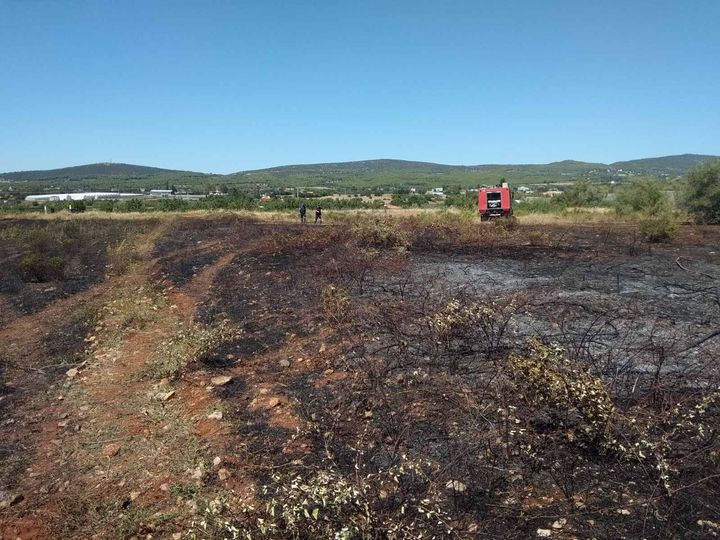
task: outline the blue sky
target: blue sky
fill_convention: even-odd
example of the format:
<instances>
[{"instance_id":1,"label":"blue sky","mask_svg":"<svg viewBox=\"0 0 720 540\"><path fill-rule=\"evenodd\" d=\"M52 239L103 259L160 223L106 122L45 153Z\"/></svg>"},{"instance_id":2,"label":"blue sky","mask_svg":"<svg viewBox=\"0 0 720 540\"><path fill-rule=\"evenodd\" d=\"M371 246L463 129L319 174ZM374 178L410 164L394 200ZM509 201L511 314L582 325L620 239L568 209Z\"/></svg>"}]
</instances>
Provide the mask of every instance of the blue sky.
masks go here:
<instances>
[{"instance_id":1,"label":"blue sky","mask_svg":"<svg viewBox=\"0 0 720 540\"><path fill-rule=\"evenodd\" d=\"M539 163L568 159L603 162L688 152L720 154L720 8L718 0L647 0L588 2L576 0L375 1L105 0L0 0L0 171L52 168L107 160L218 173L286 164L381 158L394 158L458 164L499 163Z\"/></svg>"}]
</instances>

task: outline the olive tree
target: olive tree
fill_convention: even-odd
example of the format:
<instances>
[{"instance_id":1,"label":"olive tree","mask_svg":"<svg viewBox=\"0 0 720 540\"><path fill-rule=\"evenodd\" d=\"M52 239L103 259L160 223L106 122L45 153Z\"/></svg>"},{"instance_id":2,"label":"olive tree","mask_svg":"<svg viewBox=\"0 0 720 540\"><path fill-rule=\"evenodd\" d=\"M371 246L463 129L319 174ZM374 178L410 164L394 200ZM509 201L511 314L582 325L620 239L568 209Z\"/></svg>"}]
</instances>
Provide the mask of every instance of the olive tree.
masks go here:
<instances>
[{"instance_id":1,"label":"olive tree","mask_svg":"<svg viewBox=\"0 0 720 540\"><path fill-rule=\"evenodd\" d=\"M687 174L684 198L685 204L689 212L693 214L699 223L720 224L720 159L716 161L704 164L692 170Z\"/></svg>"}]
</instances>

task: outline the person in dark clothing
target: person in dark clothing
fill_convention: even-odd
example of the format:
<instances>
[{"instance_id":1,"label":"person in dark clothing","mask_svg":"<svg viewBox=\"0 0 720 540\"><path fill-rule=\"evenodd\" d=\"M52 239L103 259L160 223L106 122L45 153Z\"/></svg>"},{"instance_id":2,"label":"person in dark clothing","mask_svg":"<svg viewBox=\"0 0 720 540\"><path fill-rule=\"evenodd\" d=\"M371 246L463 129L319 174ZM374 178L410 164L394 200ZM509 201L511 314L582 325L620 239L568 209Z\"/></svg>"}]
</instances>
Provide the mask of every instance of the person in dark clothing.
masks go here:
<instances>
[{"instance_id":1,"label":"person in dark clothing","mask_svg":"<svg viewBox=\"0 0 720 540\"><path fill-rule=\"evenodd\" d=\"M306 222L306 207L304 202L300 204L299 211L301 220L301 224Z\"/></svg>"},{"instance_id":2,"label":"person in dark clothing","mask_svg":"<svg viewBox=\"0 0 720 540\"><path fill-rule=\"evenodd\" d=\"M322 210L320 206L318 205L315 210L315 222L317 225L318 221L322 224Z\"/></svg>"}]
</instances>

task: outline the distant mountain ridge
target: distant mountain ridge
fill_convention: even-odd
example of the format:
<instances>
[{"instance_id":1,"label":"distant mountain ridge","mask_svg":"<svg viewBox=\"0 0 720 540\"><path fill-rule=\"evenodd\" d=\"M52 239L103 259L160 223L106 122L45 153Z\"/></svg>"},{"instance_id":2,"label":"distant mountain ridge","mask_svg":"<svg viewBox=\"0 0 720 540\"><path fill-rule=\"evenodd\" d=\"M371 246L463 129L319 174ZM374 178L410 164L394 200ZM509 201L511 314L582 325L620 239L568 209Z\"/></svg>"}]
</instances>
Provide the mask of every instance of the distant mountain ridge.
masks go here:
<instances>
[{"instance_id":1,"label":"distant mountain ridge","mask_svg":"<svg viewBox=\"0 0 720 540\"><path fill-rule=\"evenodd\" d=\"M283 174L302 173L327 173L332 171L363 172L388 171L408 171L441 172L453 170L468 170L523 169L527 168L540 169L562 169L570 172L590 170L600 168L626 169L630 170L634 168L652 171L664 170L685 172L691 168L709 160L720 159L720 156L692 154L675 155L616 162L609 164L588 162L573 160L566 160L542 164L499 164L453 165L425 162L390 159L288 165L269 168L239 171L228 176L258 173L279 173Z\"/></svg>"},{"instance_id":2,"label":"distant mountain ridge","mask_svg":"<svg viewBox=\"0 0 720 540\"><path fill-rule=\"evenodd\" d=\"M648 172L662 170L677 172L681 174L694 167L704 162L718 159L719 156L692 154L682 154L677 155L616 162L611 164L612 167L633 170L643 170Z\"/></svg>"},{"instance_id":3,"label":"distant mountain ridge","mask_svg":"<svg viewBox=\"0 0 720 540\"><path fill-rule=\"evenodd\" d=\"M9 180L49 180L53 179L64 180L76 180L99 177L142 177L165 174L189 173L185 171L121 163L96 163L48 170L37 170L0 173L0 177Z\"/></svg>"},{"instance_id":4,"label":"distant mountain ridge","mask_svg":"<svg viewBox=\"0 0 720 540\"><path fill-rule=\"evenodd\" d=\"M185 175L227 178L249 177L256 175L279 177L299 175L368 175L388 173L409 174L414 172L426 174L439 174L451 172L468 173L476 172L503 175L529 174L534 175L544 174L558 176L582 175L600 169L629 171L639 174L666 175L682 175L692 168L704 162L720 158L720 156L693 154L675 155L616 162L611 164L593 163L571 160L566 160L542 164L500 164L454 165L415 161L387 159L288 165L262 169L246 170L224 175L168 169L121 163L99 163L48 170L21 171L0 173L0 179L15 181L40 180L79 180L103 177L131 178L136 177L150 177L158 175Z\"/></svg>"}]
</instances>

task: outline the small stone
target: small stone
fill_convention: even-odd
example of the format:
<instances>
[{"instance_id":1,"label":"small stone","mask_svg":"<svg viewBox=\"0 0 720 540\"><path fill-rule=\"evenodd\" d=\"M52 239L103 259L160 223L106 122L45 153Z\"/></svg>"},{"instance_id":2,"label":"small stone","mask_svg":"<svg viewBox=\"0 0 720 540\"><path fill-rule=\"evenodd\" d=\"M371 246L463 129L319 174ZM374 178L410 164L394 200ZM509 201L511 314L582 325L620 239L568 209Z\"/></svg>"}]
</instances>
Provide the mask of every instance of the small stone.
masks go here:
<instances>
[{"instance_id":1,"label":"small stone","mask_svg":"<svg viewBox=\"0 0 720 540\"><path fill-rule=\"evenodd\" d=\"M211 378L211 383L216 386L222 386L227 384L231 382L232 380L232 376L222 375L224 376L216 376Z\"/></svg>"},{"instance_id":2,"label":"small stone","mask_svg":"<svg viewBox=\"0 0 720 540\"><path fill-rule=\"evenodd\" d=\"M542 537L544 538L551 537L552 533L553 532L549 529L537 529L536 533L537 537Z\"/></svg>"},{"instance_id":3,"label":"small stone","mask_svg":"<svg viewBox=\"0 0 720 540\"><path fill-rule=\"evenodd\" d=\"M209 420L210 419L217 420L221 420L223 417L223 413L220 411L215 411L208 415Z\"/></svg>"},{"instance_id":4,"label":"small stone","mask_svg":"<svg viewBox=\"0 0 720 540\"><path fill-rule=\"evenodd\" d=\"M373 418L373 412L370 410L365 410L363 416L365 419L369 419Z\"/></svg>"},{"instance_id":5,"label":"small stone","mask_svg":"<svg viewBox=\"0 0 720 540\"><path fill-rule=\"evenodd\" d=\"M173 533L172 538L174 540L181 540L182 538L182 532L175 532L177 533Z\"/></svg>"},{"instance_id":6,"label":"small stone","mask_svg":"<svg viewBox=\"0 0 720 540\"><path fill-rule=\"evenodd\" d=\"M222 459L218 456L216 456L213 460L213 464L216 468L218 466L222 463Z\"/></svg>"},{"instance_id":7,"label":"small stone","mask_svg":"<svg viewBox=\"0 0 720 540\"><path fill-rule=\"evenodd\" d=\"M324 353L326 349L326 346L324 342L320 347L319 349L319 353Z\"/></svg>"},{"instance_id":8,"label":"small stone","mask_svg":"<svg viewBox=\"0 0 720 540\"><path fill-rule=\"evenodd\" d=\"M158 396L160 400L164 401L168 401L170 399L175 395L175 391L173 390L166 393L162 393Z\"/></svg>"},{"instance_id":9,"label":"small stone","mask_svg":"<svg viewBox=\"0 0 720 540\"><path fill-rule=\"evenodd\" d=\"M66 376L70 379L72 379L76 377L78 373L78 369L76 368L71 368L66 372Z\"/></svg>"},{"instance_id":10,"label":"small stone","mask_svg":"<svg viewBox=\"0 0 720 540\"><path fill-rule=\"evenodd\" d=\"M273 408L279 405L281 400L277 397L271 397L267 402L267 408Z\"/></svg>"},{"instance_id":11,"label":"small stone","mask_svg":"<svg viewBox=\"0 0 720 540\"><path fill-rule=\"evenodd\" d=\"M218 470L218 478L222 481L226 481L231 475L230 471L224 468L222 468Z\"/></svg>"},{"instance_id":12,"label":"small stone","mask_svg":"<svg viewBox=\"0 0 720 540\"><path fill-rule=\"evenodd\" d=\"M117 455L121 449L121 445L117 443L111 443L103 447L102 454L107 457L112 457Z\"/></svg>"},{"instance_id":13,"label":"small stone","mask_svg":"<svg viewBox=\"0 0 720 540\"><path fill-rule=\"evenodd\" d=\"M557 520L552 524L552 528L555 529L560 529L564 527L567 523L567 519L563 518Z\"/></svg>"},{"instance_id":14,"label":"small stone","mask_svg":"<svg viewBox=\"0 0 720 540\"><path fill-rule=\"evenodd\" d=\"M169 383L170 382L168 378L166 376L159 381L158 386L167 386Z\"/></svg>"},{"instance_id":15,"label":"small stone","mask_svg":"<svg viewBox=\"0 0 720 540\"><path fill-rule=\"evenodd\" d=\"M131 491L130 493L130 497L131 501L133 501L137 499L140 495L140 492L138 491Z\"/></svg>"},{"instance_id":16,"label":"small stone","mask_svg":"<svg viewBox=\"0 0 720 540\"><path fill-rule=\"evenodd\" d=\"M57 426L63 428L67 426L68 425L68 421L66 420L64 420L57 423Z\"/></svg>"},{"instance_id":17,"label":"small stone","mask_svg":"<svg viewBox=\"0 0 720 540\"><path fill-rule=\"evenodd\" d=\"M24 500L24 496L21 494L15 493L17 494L7 494L0 502L0 510L16 505Z\"/></svg>"},{"instance_id":18,"label":"small stone","mask_svg":"<svg viewBox=\"0 0 720 540\"><path fill-rule=\"evenodd\" d=\"M446 489L461 493L465 491L467 486L463 483L457 480L451 480L446 483Z\"/></svg>"},{"instance_id":19,"label":"small stone","mask_svg":"<svg viewBox=\"0 0 720 540\"><path fill-rule=\"evenodd\" d=\"M290 367L290 361L286 359L283 359L279 361L280 368L281 367L286 368Z\"/></svg>"},{"instance_id":20,"label":"small stone","mask_svg":"<svg viewBox=\"0 0 720 540\"><path fill-rule=\"evenodd\" d=\"M618 509L617 512L618 514L625 515L629 515L631 514L630 510L626 509L622 508L624 509Z\"/></svg>"},{"instance_id":21,"label":"small stone","mask_svg":"<svg viewBox=\"0 0 720 540\"><path fill-rule=\"evenodd\" d=\"M203 469L199 468L194 470L191 474L191 478L195 480L202 480L204 473Z\"/></svg>"},{"instance_id":22,"label":"small stone","mask_svg":"<svg viewBox=\"0 0 720 540\"><path fill-rule=\"evenodd\" d=\"M165 492L169 491L170 485L166 483L164 483L160 485L160 490L164 492Z\"/></svg>"}]
</instances>

